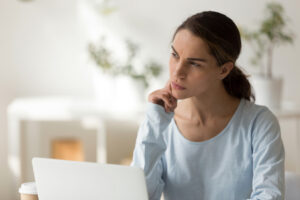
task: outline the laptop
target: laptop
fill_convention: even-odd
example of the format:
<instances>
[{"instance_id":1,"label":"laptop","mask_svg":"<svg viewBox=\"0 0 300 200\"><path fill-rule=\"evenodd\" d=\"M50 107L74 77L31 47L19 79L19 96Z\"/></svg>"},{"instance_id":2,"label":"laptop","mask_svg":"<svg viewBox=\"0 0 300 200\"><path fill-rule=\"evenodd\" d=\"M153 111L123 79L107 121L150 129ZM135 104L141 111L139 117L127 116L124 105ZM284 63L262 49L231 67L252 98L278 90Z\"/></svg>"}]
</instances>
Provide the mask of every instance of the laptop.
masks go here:
<instances>
[{"instance_id":1,"label":"laptop","mask_svg":"<svg viewBox=\"0 0 300 200\"><path fill-rule=\"evenodd\" d=\"M42 158L33 158L32 161L34 174L39 200L84 200L82 199L91 200L148 200L148 196L147 192L145 179L143 170L137 167L125 166L109 164L102 164L86 162L70 161Z\"/></svg>"}]
</instances>

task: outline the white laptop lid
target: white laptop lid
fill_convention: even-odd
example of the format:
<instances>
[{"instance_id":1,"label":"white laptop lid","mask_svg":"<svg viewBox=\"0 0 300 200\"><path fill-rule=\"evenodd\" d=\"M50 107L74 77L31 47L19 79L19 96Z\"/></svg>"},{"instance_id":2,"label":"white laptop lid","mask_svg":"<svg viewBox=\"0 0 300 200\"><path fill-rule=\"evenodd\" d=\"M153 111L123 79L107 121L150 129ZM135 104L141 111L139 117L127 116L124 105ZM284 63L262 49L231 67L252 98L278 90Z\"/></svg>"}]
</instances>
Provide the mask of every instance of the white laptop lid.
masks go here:
<instances>
[{"instance_id":1,"label":"white laptop lid","mask_svg":"<svg viewBox=\"0 0 300 200\"><path fill-rule=\"evenodd\" d=\"M142 169L135 167L124 166L108 164L103 164L84 162L69 161L43 158L33 158L32 162L35 180L39 198L39 200L84 200L82 199L91 200L144 200L148 199L144 173Z\"/></svg>"}]
</instances>

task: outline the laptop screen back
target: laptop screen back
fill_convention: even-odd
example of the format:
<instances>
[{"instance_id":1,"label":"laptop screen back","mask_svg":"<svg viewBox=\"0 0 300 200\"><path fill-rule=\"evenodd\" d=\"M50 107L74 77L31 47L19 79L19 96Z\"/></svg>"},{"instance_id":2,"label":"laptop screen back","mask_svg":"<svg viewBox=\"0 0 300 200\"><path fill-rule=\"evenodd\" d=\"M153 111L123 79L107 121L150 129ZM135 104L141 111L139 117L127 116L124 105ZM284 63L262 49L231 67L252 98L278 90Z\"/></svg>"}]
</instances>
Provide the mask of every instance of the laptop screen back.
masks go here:
<instances>
[{"instance_id":1,"label":"laptop screen back","mask_svg":"<svg viewBox=\"0 0 300 200\"><path fill-rule=\"evenodd\" d=\"M81 200L85 199L92 200L99 200L103 199L116 200L122 200L126 199L135 200L144 200L148 199L146 185L143 170L139 168L126 166L107 164L103 164L84 162L69 161L41 158L33 158L32 162L39 200Z\"/></svg>"}]
</instances>

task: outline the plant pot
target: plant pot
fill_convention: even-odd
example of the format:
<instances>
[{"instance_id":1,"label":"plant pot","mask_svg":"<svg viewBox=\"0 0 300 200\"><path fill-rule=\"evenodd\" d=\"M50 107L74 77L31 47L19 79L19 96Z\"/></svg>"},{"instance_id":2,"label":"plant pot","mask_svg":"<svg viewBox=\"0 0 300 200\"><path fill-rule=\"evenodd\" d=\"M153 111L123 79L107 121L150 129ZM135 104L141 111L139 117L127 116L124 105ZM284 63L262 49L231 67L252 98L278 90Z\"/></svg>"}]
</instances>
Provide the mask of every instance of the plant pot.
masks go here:
<instances>
[{"instance_id":1,"label":"plant pot","mask_svg":"<svg viewBox=\"0 0 300 200\"><path fill-rule=\"evenodd\" d=\"M282 97L283 79L281 78L267 78L259 76L253 76L250 80L251 83L254 90L255 95L256 99L256 104L268 106L271 109L280 109L281 105Z\"/></svg>"}]
</instances>

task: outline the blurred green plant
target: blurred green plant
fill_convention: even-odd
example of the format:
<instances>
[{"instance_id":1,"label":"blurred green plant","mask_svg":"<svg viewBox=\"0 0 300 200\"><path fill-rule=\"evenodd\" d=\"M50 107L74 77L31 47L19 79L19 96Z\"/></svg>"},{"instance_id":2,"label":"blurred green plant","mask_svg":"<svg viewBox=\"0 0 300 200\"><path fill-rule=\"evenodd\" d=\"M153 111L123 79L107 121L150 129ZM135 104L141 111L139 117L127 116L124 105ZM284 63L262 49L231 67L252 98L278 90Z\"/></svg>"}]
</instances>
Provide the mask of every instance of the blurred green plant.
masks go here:
<instances>
[{"instance_id":1,"label":"blurred green plant","mask_svg":"<svg viewBox=\"0 0 300 200\"><path fill-rule=\"evenodd\" d=\"M98 13L104 16L107 16L117 11L118 9L118 8L115 4L114 6L114 1L108 0L94 0L93 3L94 3L94 7Z\"/></svg>"},{"instance_id":2,"label":"blurred green plant","mask_svg":"<svg viewBox=\"0 0 300 200\"><path fill-rule=\"evenodd\" d=\"M261 68L262 75L267 78L273 78L272 69L273 51L276 46L280 46L282 44L288 43L292 44L294 36L291 32L286 30L286 24L289 20L285 14L284 10L281 4L275 2L271 2L266 5L265 11L266 15L264 19L260 22L258 30L254 31L250 31L242 27L239 27L241 34L242 38L249 42L254 51L254 56L250 60L251 63ZM266 64L264 65L263 59L266 55Z\"/></svg>"},{"instance_id":3,"label":"blurred green plant","mask_svg":"<svg viewBox=\"0 0 300 200\"><path fill-rule=\"evenodd\" d=\"M100 40L100 45L96 45L91 42L88 47L89 53L91 57L95 63L103 72L113 76L126 75L130 77L135 80L140 80L144 84L145 88L149 88L149 83L153 77L157 77L161 74L162 70L162 66L158 63L152 60L146 63L142 68L141 72L138 72L135 68L133 63L137 56L139 48L137 44L134 43L130 40L126 40L127 54L126 62L120 65L112 58L112 54L108 48L104 46L105 41L105 37L102 37L101 42Z\"/></svg>"}]
</instances>

